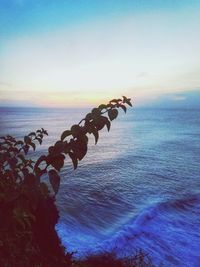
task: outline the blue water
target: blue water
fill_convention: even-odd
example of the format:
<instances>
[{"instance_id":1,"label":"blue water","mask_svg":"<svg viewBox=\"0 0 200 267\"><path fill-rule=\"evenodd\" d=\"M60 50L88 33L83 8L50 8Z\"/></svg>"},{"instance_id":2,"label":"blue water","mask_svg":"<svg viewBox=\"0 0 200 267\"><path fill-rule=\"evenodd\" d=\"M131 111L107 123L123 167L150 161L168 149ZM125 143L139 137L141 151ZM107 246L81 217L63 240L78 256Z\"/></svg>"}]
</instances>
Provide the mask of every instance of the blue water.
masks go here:
<instances>
[{"instance_id":1,"label":"blue water","mask_svg":"<svg viewBox=\"0 0 200 267\"><path fill-rule=\"evenodd\" d=\"M66 162L66 166L62 171L62 184L57 197L57 203L60 213L60 219L56 227L58 233L67 251L76 251L75 257L80 257L93 253L104 251L115 251L119 257L129 255L141 247L147 253L148 253L156 264L163 263L163 266L200 267L200 110L177 110L151 109L147 110L131 109L125 116L121 113L119 119L113 122L110 133L102 130L99 143L95 147L93 138L91 138L88 153L79 166L77 170L73 171L70 161ZM30 109L0 109L1 134L9 134L21 137L25 134L42 126L49 131L50 136L46 138L43 145L38 149L38 154L44 153L52 142L56 141L62 131L81 119L88 110Z\"/></svg>"}]
</instances>

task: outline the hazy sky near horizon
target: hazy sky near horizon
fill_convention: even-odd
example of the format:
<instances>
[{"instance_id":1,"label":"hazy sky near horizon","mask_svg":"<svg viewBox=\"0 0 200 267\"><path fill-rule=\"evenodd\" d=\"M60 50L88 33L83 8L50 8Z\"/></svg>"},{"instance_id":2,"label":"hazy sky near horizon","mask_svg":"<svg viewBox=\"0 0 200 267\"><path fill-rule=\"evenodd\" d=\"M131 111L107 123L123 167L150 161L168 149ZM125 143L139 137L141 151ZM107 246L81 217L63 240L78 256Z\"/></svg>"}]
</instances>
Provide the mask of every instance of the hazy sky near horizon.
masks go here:
<instances>
[{"instance_id":1,"label":"hazy sky near horizon","mask_svg":"<svg viewBox=\"0 0 200 267\"><path fill-rule=\"evenodd\" d=\"M156 0L95 0L0 0L0 106L84 106L96 104L114 97L125 95L132 97L138 105L151 101L168 94L176 101L182 101L181 92L200 90L200 1L196 0Z\"/></svg>"}]
</instances>

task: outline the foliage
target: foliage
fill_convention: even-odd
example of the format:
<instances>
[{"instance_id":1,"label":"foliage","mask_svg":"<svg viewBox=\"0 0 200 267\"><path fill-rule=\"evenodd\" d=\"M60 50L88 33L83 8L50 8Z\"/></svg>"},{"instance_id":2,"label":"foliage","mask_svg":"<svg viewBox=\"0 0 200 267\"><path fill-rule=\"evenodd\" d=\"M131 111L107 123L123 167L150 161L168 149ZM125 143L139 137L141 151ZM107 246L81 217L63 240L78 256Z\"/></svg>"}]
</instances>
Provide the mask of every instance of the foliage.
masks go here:
<instances>
[{"instance_id":1,"label":"foliage","mask_svg":"<svg viewBox=\"0 0 200 267\"><path fill-rule=\"evenodd\" d=\"M54 227L58 219L58 213L54 203L54 197L50 195L49 189L46 183L42 180L43 175L48 175L50 184L56 196L60 185L60 179L59 172L64 165L64 161L67 156L70 158L75 170L79 162L83 159L87 152L88 140L88 135L93 135L97 144L99 137L99 131L105 127L110 131L111 121L117 118L119 108L123 109L126 113L126 104L132 106L129 98L128 100L124 95L122 99L113 99L107 105L102 104L97 108L92 109L79 123L64 131L61 135L60 139L52 146L48 147L48 154L41 156L35 161L28 157L28 152L31 150L35 151L37 144L42 144L44 136L48 134L46 130L42 128L25 136L23 140L17 140L13 137L9 135L0 138L0 266L4 267L23 266L47 267L56 266L71 266L71 254L64 255L64 250L60 247L60 243L55 231Z\"/></svg>"},{"instance_id":2,"label":"foliage","mask_svg":"<svg viewBox=\"0 0 200 267\"><path fill-rule=\"evenodd\" d=\"M119 258L113 253L103 253L95 255L88 256L87 258L81 261L74 262L73 267L155 267L150 258L141 250L139 250L132 254L131 257Z\"/></svg>"}]
</instances>

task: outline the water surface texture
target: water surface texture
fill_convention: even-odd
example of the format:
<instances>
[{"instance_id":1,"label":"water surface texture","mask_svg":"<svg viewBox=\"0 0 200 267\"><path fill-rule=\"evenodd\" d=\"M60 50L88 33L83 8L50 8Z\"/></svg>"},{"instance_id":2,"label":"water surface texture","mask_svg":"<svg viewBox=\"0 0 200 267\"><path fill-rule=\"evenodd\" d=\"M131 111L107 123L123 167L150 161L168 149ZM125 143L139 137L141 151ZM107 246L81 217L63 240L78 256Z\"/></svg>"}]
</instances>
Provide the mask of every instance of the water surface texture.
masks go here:
<instances>
[{"instance_id":1,"label":"water surface texture","mask_svg":"<svg viewBox=\"0 0 200 267\"><path fill-rule=\"evenodd\" d=\"M60 220L56 227L58 233L67 251L77 251L75 255L79 257L96 252L105 251L115 251L119 257L128 255L141 248L150 255L155 263L167 266L200 267L200 110L179 110L151 109L147 110L131 109L125 116L122 112L119 118L112 124L110 134L102 130L99 143L95 147L93 138L91 138L88 153L79 166L77 170L73 171L70 161L66 161L66 165L62 172L62 184L57 197L57 203L60 213ZM1 135L10 134L19 138L28 133L41 127L47 129L49 133L42 146L38 150L38 154L46 153L48 146L60 138L60 133L71 125L79 121L88 110L68 109L13 109L0 108Z\"/></svg>"}]
</instances>

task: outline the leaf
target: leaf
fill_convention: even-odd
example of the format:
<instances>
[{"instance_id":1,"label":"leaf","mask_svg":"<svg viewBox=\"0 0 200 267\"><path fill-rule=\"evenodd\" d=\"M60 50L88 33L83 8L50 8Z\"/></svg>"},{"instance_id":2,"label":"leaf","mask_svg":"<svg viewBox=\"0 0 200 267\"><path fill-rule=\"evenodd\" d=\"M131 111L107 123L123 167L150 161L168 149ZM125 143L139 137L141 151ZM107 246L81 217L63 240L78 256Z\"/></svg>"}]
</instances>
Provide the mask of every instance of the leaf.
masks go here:
<instances>
[{"instance_id":1,"label":"leaf","mask_svg":"<svg viewBox=\"0 0 200 267\"><path fill-rule=\"evenodd\" d=\"M45 161L46 163L46 159L47 157L43 155L41 156L40 156L38 160L36 162L34 168L34 170L39 166L41 162Z\"/></svg>"},{"instance_id":2,"label":"leaf","mask_svg":"<svg viewBox=\"0 0 200 267\"><path fill-rule=\"evenodd\" d=\"M36 136L36 133L34 132L32 132L27 135L29 136Z\"/></svg>"},{"instance_id":3,"label":"leaf","mask_svg":"<svg viewBox=\"0 0 200 267\"><path fill-rule=\"evenodd\" d=\"M131 99L126 97L127 96L123 96L123 103L125 103L129 105L130 106L132 106L131 101Z\"/></svg>"},{"instance_id":4,"label":"leaf","mask_svg":"<svg viewBox=\"0 0 200 267\"><path fill-rule=\"evenodd\" d=\"M64 142L59 140L59 141L56 142L54 146L54 150L53 153L58 154L62 153L64 148Z\"/></svg>"},{"instance_id":5,"label":"leaf","mask_svg":"<svg viewBox=\"0 0 200 267\"><path fill-rule=\"evenodd\" d=\"M18 157L18 159L19 157L24 164L26 161L25 157L21 154L19 154Z\"/></svg>"},{"instance_id":6,"label":"leaf","mask_svg":"<svg viewBox=\"0 0 200 267\"><path fill-rule=\"evenodd\" d=\"M38 179L38 181L40 181L40 177L47 172L46 169L42 169L42 171L38 166L37 169L36 167L34 171L36 175L36 176Z\"/></svg>"},{"instance_id":7,"label":"leaf","mask_svg":"<svg viewBox=\"0 0 200 267\"><path fill-rule=\"evenodd\" d=\"M26 144L30 144L31 142L31 138L28 136L24 136L24 141Z\"/></svg>"},{"instance_id":8,"label":"leaf","mask_svg":"<svg viewBox=\"0 0 200 267\"><path fill-rule=\"evenodd\" d=\"M35 152L36 147L35 143L31 142L30 145L33 149Z\"/></svg>"},{"instance_id":9,"label":"leaf","mask_svg":"<svg viewBox=\"0 0 200 267\"><path fill-rule=\"evenodd\" d=\"M52 169L52 171L51 169L48 173L49 177L49 180L54 192L55 192L56 195L59 189L60 183L60 177L56 171Z\"/></svg>"},{"instance_id":10,"label":"leaf","mask_svg":"<svg viewBox=\"0 0 200 267\"><path fill-rule=\"evenodd\" d=\"M78 165L78 160L74 153L70 152L68 153L71 159L72 159L72 164L73 162L74 169L76 169Z\"/></svg>"},{"instance_id":11,"label":"leaf","mask_svg":"<svg viewBox=\"0 0 200 267\"><path fill-rule=\"evenodd\" d=\"M100 105L99 105L98 109L102 110L107 108L107 105L103 104L102 104Z\"/></svg>"},{"instance_id":12,"label":"leaf","mask_svg":"<svg viewBox=\"0 0 200 267\"><path fill-rule=\"evenodd\" d=\"M107 118L106 123L107 129L109 132L111 125L111 124L109 120L108 119L107 117L106 120Z\"/></svg>"},{"instance_id":13,"label":"leaf","mask_svg":"<svg viewBox=\"0 0 200 267\"><path fill-rule=\"evenodd\" d=\"M110 122L107 117L103 116L101 116L94 121L96 127L98 131L102 129L106 124L108 131L110 130Z\"/></svg>"},{"instance_id":14,"label":"leaf","mask_svg":"<svg viewBox=\"0 0 200 267\"><path fill-rule=\"evenodd\" d=\"M47 161L46 159L48 165L50 165L51 164L56 170L61 171L59 170L63 167L64 163L65 156L62 154L50 154L49 156L48 154Z\"/></svg>"},{"instance_id":15,"label":"leaf","mask_svg":"<svg viewBox=\"0 0 200 267\"><path fill-rule=\"evenodd\" d=\"M49 154L52 154L54 151L54 146L50 146L48 149Z\"/></svg>"},{"instance_id":16,"label":"leaf","mask_svg":"<svg viewBox=\"0 0 200 267\"><path fill-rule=\"evenodd\" d=\"M73 133L69 130L67 130L63 132L61 136L61 140L63 141L66 137L72 134Z\"/></svg>"},{"instance_id":17,"label":"leaf","mask_svg":"<svg viewBox=\"0 0 200 267\"><path fill-rule=\"evenodd\" d=\"M8 161L9 164L12 169L14 169L18 161L17 158L13 157L14 158L10 158Z\"/></svg>"},{"instance_id":18,"label":"leaf","mask_svg":"<svg viewBox=\"0 0 200 267\"><path fill-rule=\"evenodd\" d=\"M82 160L85 155L86 155L87 151L87 139L83 137L81 138L80 138L73 142L72 146L71 147L71 148L76 156L79 160Z\"/></svg>"},{"instance_id":19,"label":"leaf","mask_svg":"<svg viewBox=\"0 0 200 267\"><path fill-rule=\"evenodd\" d=\"M123 98L123 103L127 103L126 102L127 97L126 96L122 96Z\"/></svg>"},{"instance_id":20,"label":"leaf","mask_svg":"<svg viewBox=\"0 0 200 267\"><path fill-rule=\"evenodd\" d=\"M63 153L66 154L70 151L70 147L69 143L65 142L63 150Z\"/></svg>"},{"instance_id":21,"label":"leaf","mask_svg":"<svg viewBox=\"0 0 200 267\"><path fill-rule=\"evenodd\" d=\"M126 103L130 106L132 107L131 99L127 99Z\"/></svg>"},{"instance_id":22,"label":"leaf","mask_svg":"<svg viewBox=\"0 0 200 267\"><path fill-rule=\"evenodd\" d=\"M118 100L116 99L112 99L112 100L108 102L110 103L118 103Z\"/></svg>"},{"instance_id":23,"label":"leaf","mask_svg":"<svg viewBox=\"0 0 200 267\"><path fill-rule=\"evenodd\" d=\"M94 136L95 138L95 144L97 144L99 138L99 134L96 128L94 127L91 132Z\"/></svg>"},{"instance_id":24,"label":"leaf","mask_svg":"<svg viewBox=\"0 0 200 267\"><path fill-rule=\"evenodd\" d=\"M8 152L14 152L15 154L19 152L19 149L15 147L9 147Z\"/></svg>"},{"instance_id":25,"label":"leaf","mask_svg":"<svg viewBox=\"0 0 200 267\"><path fill-rule=\"evenodd\" d=\"M91 111L93 116L97 117L101 115L101 110L98 108L93 108L92 111Z\"/></svg>"},{"instance_id":26,"label":"leaf","mask_svg":"<svg viewBox=\"0 0 200 267\"><path fill-rule=\"evenodd\" d=\"M124 110L125 114L127 109L125 105L120 105L120 107Z\"/></svg>"},{"instance_id":27,"label":"leaf","mask_svg":"<svg viewBox=\"0 0 200 267\"><path fill-rule=\"evenodd\" d=\"M17 141L15 144L15 146L18 145L23 145L23 141Z\"/></svg>"},{"instance_id":28,"label":"leaf","mask_svg":"<svg viewBox=\"0 0 200 267\"><path fill-rule=\"evenodd\" d=\"M36 139L35 137L36 141L37 139L40 144L41 146L42 142L42 139L37 137Z\"/></svg>"},{"instance_id":29,"label":"leaf","mask_svg":"<svg viewBox=\"0 0 200 267\"><path fill-rule=\"evenodd\" d=\"M118 113L118 110L116 109L110 109L108 112L109 119L112 121L113 120L117 117Z\"/></svg>"},{"instance_id":30,"label":"leaf","mask_svg":"<svg viewBox=\"0 0 200 267\"><path fill-rule=\"evenodd\" d=\"M30 147L28 145L24 145L26 146L23 146L23 149L25 153L25 156L28 152Z\"/></svg>"},{"instance_id":31,"label":"leaf","mask_svg":"<svg viewBox=\"0 0 200 267\"><path fill-rule=\"evenodd\" d=\"M88 113L85 118L85 120L86 120L90 121L93 117L92 113Z\"/></svg>"},{"instance_id":32,"label":"leaf","mask_svg":"<svg viewBox=\"0 0 200 267\"><path fill-rule=\"evenodd\" d=\"M73 125L71 128L71 130L73 137L77 137L77 136L81 135L82 131L82 128L78 125Z\"/></svg>"}]
</instances>

